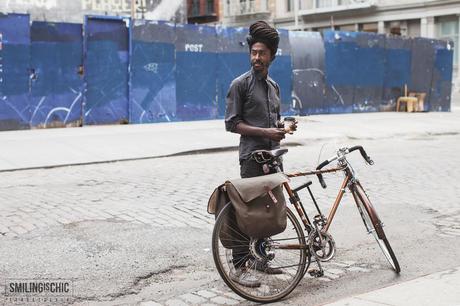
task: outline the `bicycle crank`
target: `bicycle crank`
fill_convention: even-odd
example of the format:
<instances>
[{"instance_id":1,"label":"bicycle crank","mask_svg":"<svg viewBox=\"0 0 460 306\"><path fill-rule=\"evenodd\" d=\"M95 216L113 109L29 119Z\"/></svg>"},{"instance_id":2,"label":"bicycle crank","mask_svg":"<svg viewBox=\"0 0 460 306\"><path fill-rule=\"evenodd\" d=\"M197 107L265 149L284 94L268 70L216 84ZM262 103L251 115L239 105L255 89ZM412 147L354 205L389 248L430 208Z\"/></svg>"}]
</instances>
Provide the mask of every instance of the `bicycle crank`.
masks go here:
<instances>
[{"instance_id":1,"label":"bicycle crank","mask_svg":"<svg viewBox=\"0 0 460 306\"><path fill-rule=\"evenodd\" d=\"M334 257L336 250L335 246L335 242L331 235L326 232L322 232L314 231L309 238L310 248L315 254L317 259L323 262L326 262L330 260Z\"/></svg>"}]
</instances>

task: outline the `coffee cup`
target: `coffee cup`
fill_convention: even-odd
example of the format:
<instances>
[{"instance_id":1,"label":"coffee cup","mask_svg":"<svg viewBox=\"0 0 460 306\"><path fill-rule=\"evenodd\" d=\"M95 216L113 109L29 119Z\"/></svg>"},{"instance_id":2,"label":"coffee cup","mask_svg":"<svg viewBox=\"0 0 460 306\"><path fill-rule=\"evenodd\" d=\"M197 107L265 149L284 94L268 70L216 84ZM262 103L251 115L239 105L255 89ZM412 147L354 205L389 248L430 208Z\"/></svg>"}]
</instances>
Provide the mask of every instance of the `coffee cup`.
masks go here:
<instances>
[{"instance_id":1,"label":"coffee cup","mask_svg":"<svg viewBox=\"0 0 460 306\"><path fill-rule=\"evenodd\" d=\"M292 129L293 127L296 123L297 122L295 118L293 117L285 117L284 120L284 128L285 132L289 134L293 134L294 130Z\"/></svg>"}]
</instances>

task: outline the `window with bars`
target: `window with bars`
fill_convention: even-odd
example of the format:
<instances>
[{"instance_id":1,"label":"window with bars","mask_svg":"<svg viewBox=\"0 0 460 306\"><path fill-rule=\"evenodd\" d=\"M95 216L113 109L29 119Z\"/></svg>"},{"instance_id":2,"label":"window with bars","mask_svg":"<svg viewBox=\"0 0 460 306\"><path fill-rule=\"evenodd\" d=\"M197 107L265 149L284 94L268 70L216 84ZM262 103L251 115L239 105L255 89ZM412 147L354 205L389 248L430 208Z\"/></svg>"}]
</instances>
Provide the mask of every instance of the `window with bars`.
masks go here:
<instances>
[{"instance_id":1,"label":"window with bars","mask_svg":"<svg viewBox=\"0 0 460 306\"><path fill-rule=\"evenodd\" d=\"M260 12L268 12L268 5L267 0L224 0L224 14L227 16L231 16L248 14Z\"/></svg>"},{"instance_id":2,"label":"window with bars","mask_svg":"<svg viewBox=\"0 0 460 306\"><path fill-rule=\"evenodd\" d=\"M316 0L316 7L319 8L332 7L333 5L337 1L329 0Z\"/></svg>"},{"instance_id":3,"label":"window with bars","mask_svg":"<svg viewBox=\"0 0 460 306\"><path fill-rule=\"evenodd\" d=\"M207 14L210 15L214 14L214 0L207 0L206 11Z\"/></svg>"},{"instance_id":4,"label":"window with bars","mask_svg":"<svg viewBox=\"0 0 460 306\"><path fill-rule=\"evenodd\" d=\"M191 15L192 16L198 16L200 13L200 7L199 7L200 5L199 0L192 0Z\"/></svg>"}]
</instances>

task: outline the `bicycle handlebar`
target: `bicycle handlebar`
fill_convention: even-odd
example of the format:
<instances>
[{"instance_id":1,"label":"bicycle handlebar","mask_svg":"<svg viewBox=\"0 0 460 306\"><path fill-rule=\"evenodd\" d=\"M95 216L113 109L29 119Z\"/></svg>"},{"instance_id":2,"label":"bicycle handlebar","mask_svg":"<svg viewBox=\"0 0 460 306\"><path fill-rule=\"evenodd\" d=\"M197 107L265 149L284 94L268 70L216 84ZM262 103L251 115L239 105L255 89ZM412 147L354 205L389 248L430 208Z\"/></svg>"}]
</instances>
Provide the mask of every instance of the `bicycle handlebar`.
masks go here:
<instances>
[{"instance_id":1,"label":"bicycle handlebar","mask_svg":"<svg viewBox=\"0 0 460 306\"><path fill-rule=\"evenodd\" d=\"M343 155L345 155L352 152L356 150L359 150L363 158L369 165L373 165L374 164L373 160L369 157L363 147L358 145L359 146L354 146L345 150ZM337 154L336 156L324 161L320 164L317 166L316 170L320 170L327 165L333 161L337 160L339 157ZM320 183L323 189L327 188L327 186L323 178L322 174L317 174Z\"/></svg>"},{"instance_id":2,"label":"bicycle handlebar","mask_svg":"<svg viewBox=\"0 0 460 306\"><path fill-rule=\"evenodd\" d=\"M323 189L327 188L327 186L323 178L322 174L317 174L319 181ZM319 170L330 163L330 161L328 160L324 161L315 169L318 170Z\"/></svg>"},{"instance_id":3,"label":"bicycle handlebar","mask_svg":"<svg viewBox=\"0 0 460 306\"><path fill-rule=\"evenodd\" d=\"M373 165L374 164L373 160L369 157L363 147L358 145L359 146L355 146L348 149L348 153L350 153L356 150L359 150L363 158L369 165Z\"/></svg>"}]
</instances>

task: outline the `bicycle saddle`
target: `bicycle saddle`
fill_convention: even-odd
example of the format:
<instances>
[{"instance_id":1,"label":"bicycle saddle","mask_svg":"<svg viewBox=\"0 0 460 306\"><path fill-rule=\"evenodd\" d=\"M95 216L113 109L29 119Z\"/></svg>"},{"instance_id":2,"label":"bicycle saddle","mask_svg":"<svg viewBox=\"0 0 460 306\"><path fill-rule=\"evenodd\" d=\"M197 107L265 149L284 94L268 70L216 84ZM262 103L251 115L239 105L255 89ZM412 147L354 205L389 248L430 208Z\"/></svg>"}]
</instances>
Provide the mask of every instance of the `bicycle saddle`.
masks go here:
<instances>
[{"instance_id":1,"label":"bicycle saddle","mask_svg":"<svg viewBox=\"0 0 460 306\"><path fill-rule=\"evenodd\" d=\"M283 155L288 152L288 149L280 148L281 149L277 149L269 151L274 157L278 157Z\"/></svg>"},{"instance_id":2,"label":"bicycle saddle","mask_svg":"<svg viewBox=\"0 0 460 306\"><path fill-rule=\"evenodd\" d=\"M283 149L279 148L281 149L269 150L257 150L252 152L251 156L259 163L264 163L269 162L279 157L288 152L288 149Z\"/></svg>"}]
</instances>

